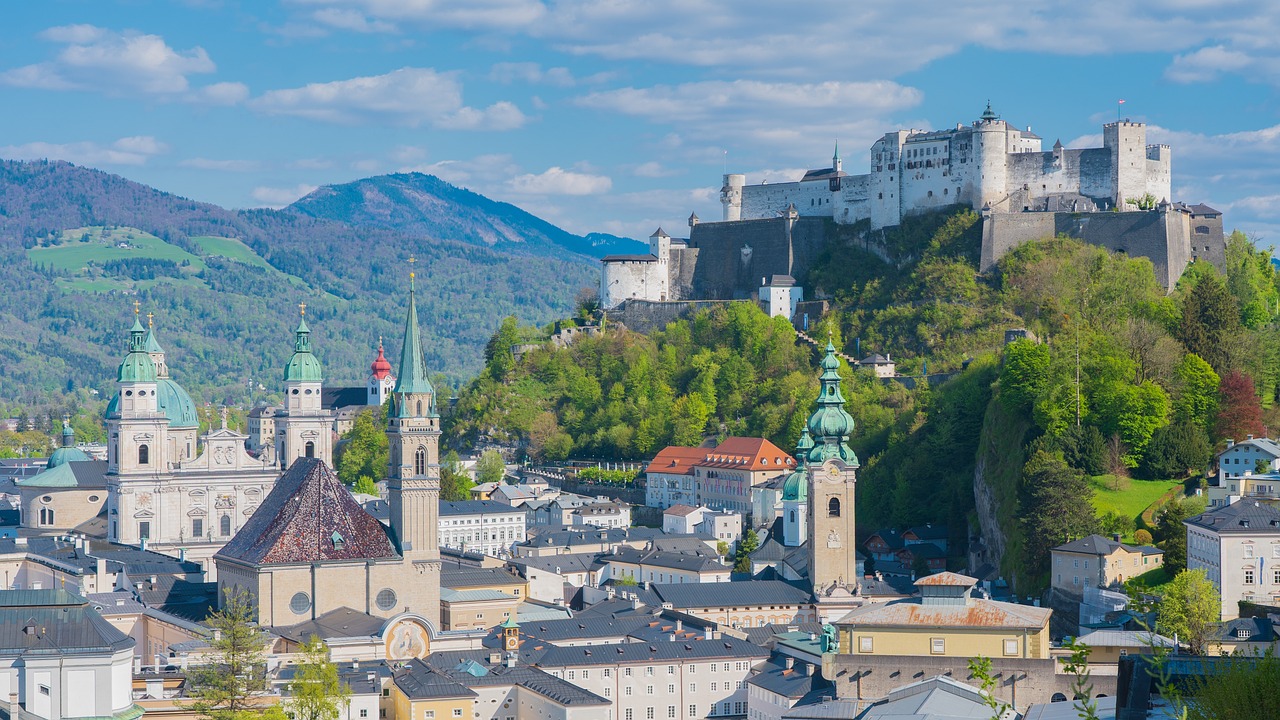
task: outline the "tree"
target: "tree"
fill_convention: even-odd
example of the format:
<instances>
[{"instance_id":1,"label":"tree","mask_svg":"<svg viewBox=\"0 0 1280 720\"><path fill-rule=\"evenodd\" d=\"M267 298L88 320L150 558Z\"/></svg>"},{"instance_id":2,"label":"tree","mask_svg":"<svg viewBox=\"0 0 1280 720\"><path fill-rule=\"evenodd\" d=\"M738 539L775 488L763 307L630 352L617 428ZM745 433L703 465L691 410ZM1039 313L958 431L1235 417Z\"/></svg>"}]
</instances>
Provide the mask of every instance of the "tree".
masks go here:
<instances>
[{"instance_id":1,"label":"tree","mask_svg":"<svg viewBox=\"0 0 1280 720\"><path fill-rule=\"evenodd\" d=\"M462 469L458 454L454 451L450 451L441 463L440 498L443 501L457 502L471 499L471 490L475 485Z\"/></svg>"},{"instance_id":2,"label":"tree","mask_svg":"<svg viewBox=\"0 0 1280 720\"><path fill-rule=\"evenodd\" d=\"M1173 478L1187 477L1188 471L1201 469L1207 464L1212 454L1207 436L1201 426L1187 419L1181 419L1159 429L1155 432L1139 466L1140 475L1148 479Z\"/></svg>"},{"instance_id":3,"label":"tree","mask_svg":"<svg viewBox=\"0 0 1280 720\"><path fill-rule=\"evenodd\" d=\"M260 717L263 711L274 705L268 698L268 685L264 652L265 644L264 635L253 620L256 611L249 594L245 591L234 595L229 589L225 592L223 608L212 613L207 622L214 632L209 664L190 668L187 675L194 700L190 707L199 717L214 720L246 720L253 717Z\"/></svg>"},{"instance_id":4,"label":"tree","mask_svg":"<svg viewBox=\"0 0 1280 720\"><path fill-rule=\"evenodd\" d=\"M1089 475L1100 475L1107 472L1109 456L1107 442L1098 429L1092 425L1077 425L1071 424L1058 440L1057 444L1062 451L1068 465Z\"/></svg>"},{"instance_id":5,"label":"tree","mask_svg":"<svg viewBox=\"0 0 1280 720\"><path fill-rule=\"evenodd\" d=\"M354 486L362 480L368 480L364 487L386 476L389 462L389 442L384 428L376 422L372 410L365 410L357 416L351 428L342 436L341 451L337 459L337 474L342 481L349 486Z\"/></svg>"},{"instance_id":6,"label":"tree","mask_svg":"<svg viewBox=\"0 0 1280 720\"><path fill-rule=\"evenodd\" d=\"M1176 575L1186 569L1186 530L1184 521L1193 515L1192 506L1187 500L1174 500L1165 505L1159 516L1156 528L1164 554L1163 566L1169 574Z\"/></svg>"},{"instance_id":7,"label":"tree","mask_svg":"<svg viewBox=\"0 0 1280 720\"><path fill-rule=\"evenodd\" d=\"M356 482L352 489L354 493L378 496L379 494L378 488L375 482L372 478L365 476L361 476Z\"/></svg>"},{"instance_id":8,"label":"tree","mask_svg":"<svg viewBox=\"0 0 1280 720\"><path fill-rule=\"evenodd\" d=\"M1134 541L1136 545L1143 546L1148 546L1152 544L1153 538L1150 532L1145 529L1138 529L1134 534Z\"/></svg>"},{"instance_id":9,"label":"tree","mask_svg":"<svg viewBox=\"0 0 1280 720\"><path fill-rule=\"evenodd\" d=\"M750 555L758 549L760 544L759 538L754 530L749 529L743 536L738 545L735 557L734 572L747 573L751 572L751 564Z\"/></svg>"},{"instance_id":10,"label":"tree","mask_svg":"<svg viewBox=\"0 0 1280 720\"><path fill-rule=\"evenodd\" d=\"M1184 296L1182 317L1176 336L1188 351L1204 359L1215 371L1222 373L1230 367L1229 347L1232 335L1240 329L1238 304L1228 290L1220 275L1213 273L1201 277Z\"/></svg>"},{"instance_id":11,"label":"tree","mask_svg":"<svg viewBox=\"0 0 1280 720\"><path fill-rule=\"evenodd\" d=\"M1280 717L1280 696L1274 689L1280 686L1280 660L1271 649L1260 657L1235 657L1216 665L1213 672L1192 678L1187 694L1195 700L1186 704L1186 720L1213 720L1265 718Z\"/></svg>"},{"instance_id":12,"label":"tree","mask_svg":"<svg viewBox=\"0 0 1280 720\"><path fill-rule=\"evenodd\" d=\"M728 556L730 551L730 546L726 541L722 540L717 542L716 550L719 557L724 558Z\"/></svg>"},{"instance_id":13,"label":"tree","mask_svg":"<svg viewBox=\"0 0 1280 720\"><path fill-rule=\"evenodd\" d=\"M317 635L313 635L302 648L302 657L294 667L294 676L288 686L289 698L287 704L288 712L294 720L338 720L350 697L349 687L342 681L336 664L331 661L326 644Z\"/></svg>"},{"instance_id":14,"label":"tree","mask_svg":"<svg viewBox=\"0 0 1280 720\"><path fill-rule=\"evenodd\" d=\"M1047 385L1051 359L1049 347L1025 338L1021 338L1006 346L1004 362L1000 376L1000 399L1010 409L1028 408L1040 395Z\"/></svg>"},{"instance_id":15,"label":"tree","mask_svg":"<svg viewBox=\"0 0 1280 720\"><path fill-rule=\"evenodd\" d=\"M1249 435L1261 437L1266 434L1262 419L1262 411L1252 378L1248 375L1238 372L1229 372L1223 376L1219 388L1219 408L1215 426L1215 433L1219 439L1233 439L1242 440Z\"/></svg>"},{"instance_id":16,"label":"tree","mask_svg":"<svg viewBox=\"0 0 1280 720\"><path fill-rule=\"evenodd\" d=\"M485 347L486 371L495 381L504 382L515 367L513 348L519 341L518 326L516 317L508 316L503 319L498 330L491 338Z\"/></svg>"},{"instance_id":17,"label":"tree","mask_svg":"<svg viewBox=\"0 0 1280 720\"><path fill-rule=\"evenodd\" d=\"M490 449L483 452L481 456L477 461L475 467L477 482L481 484L502 482L505 476L505 462L501 454L496 449Z\"/></svg>"},{"instance_id":18,"label":"tree","mask_svg":"<svg viewBox=\"0 0 1280 720\"><path fill-rule=\"evenodd\" d=\"M1091 504L1092 490L1084 475L1068 466L1060 456L1042 449L1035 451L1024 466L1020 507L1025 535L1026 566L1033 576L1048 570L1049 549L1065 542L1070 538L1085 536L1098 531L1098 523Z\"/></svg>"},{"instance_id":19,"label":"tree","mask_svg":"<svg viewBox=\"0 0 1280 720\"><path fill-rule=\"evenodd\" d=\"M1205 655L1209 641L1220 619L1221 613L1221 599L1217 589L1207 577L1205 569L1181 570L1164 589L1164 594L1158 608L1157 623L1158 632L1167 636L1176 636L1181 642L1185 642L1193 654Z\"/></svg>"},{"instance_id":20,"label":"tree","mask_svg":"<svg viewBox=\"0 0 1280 720\"><path fill-rule=\"evenodd\" d=\"M1174 416L1195 422L1207 430L1212 427L1217 410L1220 378L1210 365L1194 353L1187 353L1175 368L1176 394L1173 404Z\"/></svg>"}]
</instances>

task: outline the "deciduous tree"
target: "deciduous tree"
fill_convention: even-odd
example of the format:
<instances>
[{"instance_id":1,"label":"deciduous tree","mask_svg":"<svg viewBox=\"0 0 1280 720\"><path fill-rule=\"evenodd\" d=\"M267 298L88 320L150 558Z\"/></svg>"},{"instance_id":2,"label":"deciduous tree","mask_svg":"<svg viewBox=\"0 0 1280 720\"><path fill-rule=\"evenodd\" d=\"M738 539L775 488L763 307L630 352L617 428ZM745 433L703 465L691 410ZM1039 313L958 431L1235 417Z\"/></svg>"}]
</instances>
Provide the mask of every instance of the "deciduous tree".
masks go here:
<instances>
[{"instance_id":1,"label":"deciduous tree","mask_svg":"<svg viewBox=\"0 0 1280 720\"><path fill-rule=\"evenodd\" d=\"M502 482L505 476L505 461L500 453L494 449L489 449L482 453L475 466L477 482L482 484L494 482Z\"/></svg>"},{"instance_id":2,"label":"deciduous tree","mask_svg":"<svg viewBox=\"0 0 1280 720\"><path fill-rule=\"evenodd\" d=\"M1175 636L1182 642L1186 643L1193 654L1202 655L1206 653L1209 641L1219 621L1222 608L1219 592L1202 569L1180 571L1165 588L1162 599L1158 606L1157 631L1169 637Z\"/></svg>"},{"instance_id":3,"label":"deciduous tree","mask_svg":"<svg viewBox=\"0 0 1280 720\"><path fill-rule=\"evenodd\" d=\"M1244 373L1230 372L1223 376L1219 388L1219 399L1217 421L1215 427L1215 433L1219 439L1231 439L1242 440L1249 435L1260 437L1266 434L1262 419L1262 411L1252 378Z\"/></svg>"},{"instance_id":4,"label":"deciduous tree","mask_svg":"<svg viewBox=\"0 0 1280 720\"><path fill-rule=\"evenodd\" d=\"M331 661L327 645L315 634L302 647L300 661L294 665L294 675L288 686L287 712L295 720L338 720L350 699L350 689L341 679L336 664Z\"/></svg>"}]
</instances>

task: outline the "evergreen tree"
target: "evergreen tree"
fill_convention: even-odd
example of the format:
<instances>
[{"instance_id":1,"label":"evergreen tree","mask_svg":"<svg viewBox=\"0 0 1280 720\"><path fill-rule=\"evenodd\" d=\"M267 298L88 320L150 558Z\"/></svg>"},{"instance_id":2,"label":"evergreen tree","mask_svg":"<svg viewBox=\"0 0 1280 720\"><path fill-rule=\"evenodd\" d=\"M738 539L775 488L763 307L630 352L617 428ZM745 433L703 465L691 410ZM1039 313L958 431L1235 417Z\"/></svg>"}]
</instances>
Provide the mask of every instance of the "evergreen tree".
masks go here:
<instances>
[{"instance_id":1,"label":"evergreen tree","mask_svg":"<svg viewBox=\"0 0 1280 720\"><path fill-rule=\"evenodd\" d=\"M253 620L255 609L248 592L234 594L226 590L223 608L212 613L206 623L214 630L208 664L189 668L187 677L193 702L189 707L198 717L213 720L245 720L262 716L270 710L279 718L279 711L268 697L269 692L264 652L266 645L265 635Z\"/></svg>"},{"instance_id":2,"label":"evergreen tree","mask_svg":"<svg viewBox=\"0 0 1280 720\"><path fill-rule=\"evenodd\" d=\"M302 648L300 661L294 665L294 675L288 686L287 710L292 720L338 720L349 701L350 689L341 679L336 664L331 661L326 644L317 635L313 635Z\"/></svg>"},{"instance_id":3,"label":"evergreen tree","mask_svg":"<svg viewBox=\"0 0 1280 720\"><path fill-rule=\"evenodd\" d=\"M1025 540L1026 567L1032 576L1038 575L1048 570L1049 550L1073 538L1079 538L1098 531L1098 523L1091 504L1092 489L1084 475L1068 466L1061 456L1042 449L1034 452L1023 468L1022 496L1020 504Z\"/></svg>"},{"instance_id":4,"label":"evergreen tree","mask_svg":"<svg viewBox=\"0 0 1280 720\"><path fill-rule=\"evenodd\" d=\"M1181 478L1186 476L1189 471L1199 470L1207 464L1212 454L1207 435L1201 426L1189 420L1180 420L1159 429L1155 432L1139 466L1140 476L1148 479Z\"/></svg>"},{"instance_id":5,"label":"evergreen tree","mask_svg":"<svg viewBox=\"0 0 1280 720\"><path fill-rule=\"evenodd\" d=\"M1193 515L1193 507L1188 500L1174 500L1167 504L1160 513L1156 529L1157 537L1161 540L1160 545L1164 551L1163 568L1171 575L1177 575L1186 569L1186 528L1183 522Z\"/></svg>"},{"instance_id":6,"label":"evergreen tree","mask_svg":"<svg viewBox=\"0 0 1280 720\"><path fill-rule=\"evenodd\" d=\"M1216 371L1221 373L1230 368L1231 362L1229 355L1232 337L1240 328L1239 311L1237 301L1228 290L1221 276L1214 274L1202 276L1185 296L1183 302L1181 323L1178 328L1177 337L1188 351L1204 359Z\"/></svg>"},{"instance_id":7,"label":"evergreen tree","mask_svg":"<svg viewBox=\"0 0 1280 720\"><path fill-rule=\"evenodd\" d=\"M1176 416L1196 423L1201 427L1207 430L1213 426L1217 409L1220 378L1210 365L1194 353L1187 353L1175 368L1176 384L1176 395L1172 405Z\"/></svg>"},{"instance_id":8,"label":"evergreen tree","mask_svg":"<svg viewBox=\"0 0 1280 720\"><path fill-rule=\"evenodd\" d=\"M337 459L337 474L342 481L350 487L365 481L362 487L366 487L387 475L389 461L389 441L383 424L375 421L372 411L366 409L357 416L351 428L342 437L341 450Z\"/></svg>"}]
</instances>

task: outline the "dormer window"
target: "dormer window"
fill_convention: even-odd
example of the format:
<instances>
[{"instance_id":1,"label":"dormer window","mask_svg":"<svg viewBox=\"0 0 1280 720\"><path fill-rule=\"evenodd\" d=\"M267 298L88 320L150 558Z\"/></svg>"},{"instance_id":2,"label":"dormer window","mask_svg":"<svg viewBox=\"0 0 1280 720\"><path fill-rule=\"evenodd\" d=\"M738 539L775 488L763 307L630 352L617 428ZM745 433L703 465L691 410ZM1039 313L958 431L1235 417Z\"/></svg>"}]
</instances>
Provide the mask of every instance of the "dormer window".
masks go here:
<instances>
[{"instance_id":1,"label":"dormer window","mask_svg":"<svg viewBox=\"0 0 1280 720\"><path fill-rule=\"evenodd\" d=\"M1235 634L1238 639L1248 639L1252 634L1251 630L1247 628L1238 628Z\"/></svg>"},{"instance_id":2,"label":"dormer window","mask_svg":"<svg viewBox=\"0 0 1280 720\"><path fill-rule=\"evenodd\" d=\"M345 546L345 540L339 532L335 531L331 537L332 542L335 550L342 550Z\"/></svg>"}]
</instances>

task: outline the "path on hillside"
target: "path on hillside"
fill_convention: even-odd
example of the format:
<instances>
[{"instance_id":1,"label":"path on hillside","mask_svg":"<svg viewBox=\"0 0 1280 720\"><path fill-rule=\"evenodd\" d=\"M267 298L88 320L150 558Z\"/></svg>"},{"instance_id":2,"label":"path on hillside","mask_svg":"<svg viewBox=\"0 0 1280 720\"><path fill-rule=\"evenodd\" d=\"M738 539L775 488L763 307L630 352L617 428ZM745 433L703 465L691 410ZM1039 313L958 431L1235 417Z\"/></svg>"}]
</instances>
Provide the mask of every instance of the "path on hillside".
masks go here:
<instances>
[{"instance_id":1,"label":"path on hillside","mask_svg":"<svg viewBox=\"0 0 1280 720\"><path fill-rule=\"evenodd\" d=\"M807 343L820 350L825 350L825 344L820 344L804 332L800 330L796 330L797 337ZM846 361L852 366L859 366L860 362L856 359L842 353L837 352L836 355Z\"/></svg>"}]
</instances>

